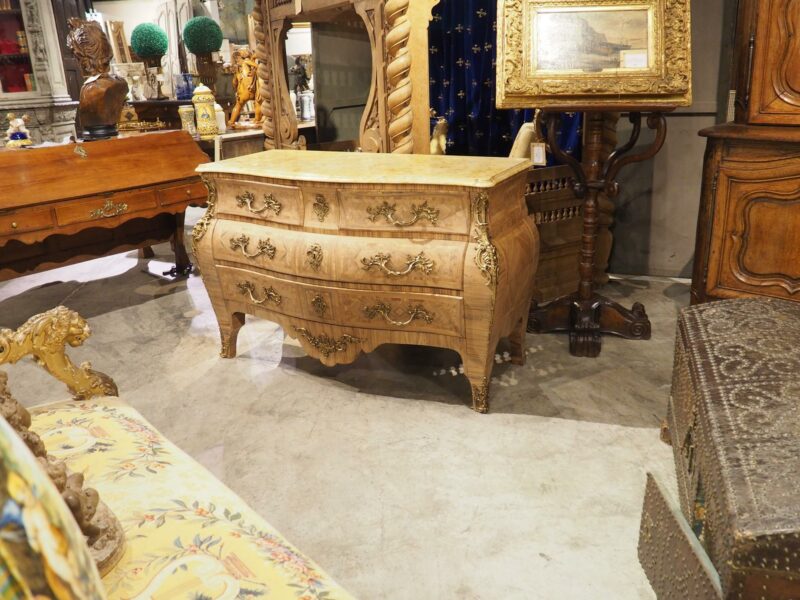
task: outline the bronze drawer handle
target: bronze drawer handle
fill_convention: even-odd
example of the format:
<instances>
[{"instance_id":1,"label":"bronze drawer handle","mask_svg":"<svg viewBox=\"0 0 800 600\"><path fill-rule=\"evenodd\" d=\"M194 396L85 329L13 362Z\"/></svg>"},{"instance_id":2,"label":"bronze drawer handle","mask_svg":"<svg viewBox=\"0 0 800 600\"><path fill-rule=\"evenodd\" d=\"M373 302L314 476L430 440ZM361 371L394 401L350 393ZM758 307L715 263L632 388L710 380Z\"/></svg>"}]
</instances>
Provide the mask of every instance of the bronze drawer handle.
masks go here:
<instances>
[{"instance_id":1,"label":"bronze drawer handle","mask_svg":"<svg viewBox=\"0 0 800 600\"><path fill-rule=\"evenodd\" d=\"M368 219L372 222L376 222L382 215L387 223L399 227L408 227L413 225L421 219L428 219L432 225L437 225L440 210L429 207L427 201L420 206L411 205L411 218L406 221L397 220L395 216L396 210L396 204L390 204L385 201L378 207L369 207L366 209L369 216Z\"/></svg>"},{"instance_id":2,"label":"bronze drawer handle","mask_svg":"<svg viewBox=\"0 0 800 600\"><path fill-rule=\"evenodd\" d=\"M256 288L253 283L246 281L236 284L241 294L248 295L252 303L259 305L263 305L268 302L272 302L277 305L281 305L282 298L274 288L270 287L263 287L264 297L262 300L255 297Z\"/></svg>"},{"instance_id":3,"label":"bronze drawer handle","mask_svg":"<svg viewBox=\"0 0 800 600\"><path fill-rule=\"evenodd\" d=\"M416 320L423 320L428 324L432 323L435 315L429 314L422 305L409 305L407 308L407 313L410 317L405 321L397 321L391 318L392 306L385 303L379 303L372 306L365 306L363 310L367 318L371 320L379 315L383 317L386 322L399 327L404 327L409 325Z\"/></svg>"},{"instance_id":4,"label":"bronze drawer handle","mask_svg":"<svg viewBox=\"0 0 800 600\"><path fill-rule=\"evenodd\" d=\"M347 350L350 343L356 344L362 342L362 339L346 334L342 335L338 340L325 334L319 336L315 336L305 328L300 328L293 326L294 330L300 335L307 340L311 346L326 358L330 355L338 352L342 352Z\"/></svg>"},{"instance_id":5,"label":"bronze drawer handle","mask_svg":"<svg viewBox=\"0 0 800 600\"><path fill-rule=\"evenodd\" d=\"M253 205L256 200L254 194L248 191L236 196L237 207L246 207L248 211L254 214L260 215L268 211L274 212L275 216L279 215L282 209L281 203L277 200L273 194L264 194L264 205L260 208L254 208Z\"/></svg>"},{"instance_id":6,"label":"bronze drawer handle","mask_svg":"<svg viewBox=\"0 0 800 600\"><path fill-rule=\"evenodd\" d=\"M270 260L274 259L276 252L276 247L272 244L270 239L263 240L259 240L257 246L256 251L251 254L248 250L250 240L249 236L243 234L236 238L232 238L230 241L230 247L232 251L241 250L242 255L248 258L253 259L263 255L267 256Z\"/></svg>"},{"instance_id":7,"label":"bronze drawer handle","mask_svg":"<svg viewBox=\"0 0 800 600\"><path fill-rule=\"evenodd\" d=\"M128 211L128 205L125 203L115 203L110 199L108 199L101 208L90 211L90 217L98 219L103 218L109 218L121 215Z\"/></svg>"},{"instance_id":8,"label":"bronze drawer handle","mask_svg":"<svg viewBox=\"0 0 800 600\"><path fill-rule=\"evenodd\" d=\"M376 266L385 273L390 276L400 277L408 275L417 269L428 275L433 271L434 266L434 262L426 257L423 251L414 257L408 254L406 264L406 270L400 271L391 269L388 264L391 260L391 254L379 253L370 258L362 258L362 268L367 271L371 270L373 266Z\"/></svg>"}]
</instances>

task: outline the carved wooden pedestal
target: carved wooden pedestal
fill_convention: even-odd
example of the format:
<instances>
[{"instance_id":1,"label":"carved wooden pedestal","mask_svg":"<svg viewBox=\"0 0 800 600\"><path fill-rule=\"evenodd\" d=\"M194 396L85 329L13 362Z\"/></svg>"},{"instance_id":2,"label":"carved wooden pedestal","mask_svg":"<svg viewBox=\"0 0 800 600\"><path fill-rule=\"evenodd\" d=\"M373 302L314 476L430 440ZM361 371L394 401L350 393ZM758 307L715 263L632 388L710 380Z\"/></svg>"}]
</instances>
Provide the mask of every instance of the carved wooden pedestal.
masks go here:
<instances>
[{"instance_id":1,"label":"carved wooden pedestal","mask_svg":"<svg viewBox=\"0 0 800 600\"><path fill-rule=\"evenodd\" d=\"M614 334L630 339L650 339L651 327L643 305L636 303L630 310L594 292L594 269L597 241L598 217L598 203L602 191L609 199L618 195L617 175L624 166L652 158L660 150L666 136L666 121L660 113L650 114L647 121L649 128L656 131L655 141L648 149L636 154L625 156L635 145L641 131L641 113L631 113L630 118L633 125L633 131L627 143L617 149L603 162L602 157L605 118L603 112L590 112L585 114L584 127L585 139L583 165L559 148L557 136L559 114L555 113L548 114L548 133L550 149L557 158L571 167L575 174L575 194L584 199L583 214L583 231L580 266L580 282L578 291L540 307L533 301L527 331L541 333L567 330L570 335L570 353L576 356L597 357L601 349L601 333Z\"/></svg>"}]
</instances>

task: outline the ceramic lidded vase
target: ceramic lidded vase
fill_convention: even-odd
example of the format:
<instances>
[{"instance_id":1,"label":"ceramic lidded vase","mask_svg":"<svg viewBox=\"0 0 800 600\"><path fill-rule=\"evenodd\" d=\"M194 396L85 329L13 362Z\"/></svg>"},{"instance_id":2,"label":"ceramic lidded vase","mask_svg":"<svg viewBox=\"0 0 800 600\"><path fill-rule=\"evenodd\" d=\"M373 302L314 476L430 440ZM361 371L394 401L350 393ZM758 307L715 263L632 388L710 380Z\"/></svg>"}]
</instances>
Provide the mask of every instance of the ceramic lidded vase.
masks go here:
<instances>
[{"instance_id":1,"label":"ceramic lidded vase","mask_svg":"<svg viewBox=\"0 0 800 600\"><path fill-rule=\"evenodd\" d=\"M192 101L195 108L197 127L197 131L201 139L213 139L218 133L218 129L215 108L215 101L214 96L210 89L204 85L200 85L194 91Z\"/></svg>"}]
</instances>

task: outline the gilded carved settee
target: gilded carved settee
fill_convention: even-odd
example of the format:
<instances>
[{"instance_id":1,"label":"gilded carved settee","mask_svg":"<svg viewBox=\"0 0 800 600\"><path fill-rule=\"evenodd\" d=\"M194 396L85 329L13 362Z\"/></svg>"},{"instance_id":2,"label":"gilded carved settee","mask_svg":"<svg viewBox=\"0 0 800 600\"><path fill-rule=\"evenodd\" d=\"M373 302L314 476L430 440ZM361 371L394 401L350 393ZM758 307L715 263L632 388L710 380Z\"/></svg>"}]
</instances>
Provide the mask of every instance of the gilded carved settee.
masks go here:
<instances>
[{"instance_id":1,"label":"gilded carved settee","mask_svg":"<svg viewBox=\"0 0 800 600\"><path fill-rule=\"evenodd\" d=\"M76 367L64 354L65 345L79 346L90 334L87 323L73 311L60 307L31 319L16 331L0 329L0 364L12 363L29 354L70 388L74 399L35 407L29 413L11 397L4 372L0 374L0 481L0 587L2 598L197 598L232 599L271 598L307 600L351 598L312 561L304 556L221 482L166 439L133 408L117 398L113 381L87 364ZM105 520L121 524L124 540L108 551L102 565L97 559L97 542L87 535L79 513L93 523L95 538L104 536L96 494L115 516ZM52 473L63 460L70 476L85 485L78 495L81 505L77 509ZM48 455L42 458L43 443Z\"/></svg>"}]
</instances>

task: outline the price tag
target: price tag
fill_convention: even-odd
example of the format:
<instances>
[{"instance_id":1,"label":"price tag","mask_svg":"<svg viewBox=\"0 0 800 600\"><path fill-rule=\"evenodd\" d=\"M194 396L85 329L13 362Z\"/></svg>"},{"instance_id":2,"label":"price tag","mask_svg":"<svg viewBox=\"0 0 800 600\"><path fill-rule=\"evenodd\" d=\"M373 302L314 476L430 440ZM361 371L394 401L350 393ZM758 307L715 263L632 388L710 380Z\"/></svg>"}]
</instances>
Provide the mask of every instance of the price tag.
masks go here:
<instances>
[{"instance_id":1,"label":"price tag","mask_svg":"<svg viewBox=\"0 0 800 600\"><path fill-rule=\"evenodd\" d=\"M534 166L547 166L546 143L536 142L531 144L531 159Z\"/></svg>"}]
</instances>

